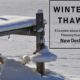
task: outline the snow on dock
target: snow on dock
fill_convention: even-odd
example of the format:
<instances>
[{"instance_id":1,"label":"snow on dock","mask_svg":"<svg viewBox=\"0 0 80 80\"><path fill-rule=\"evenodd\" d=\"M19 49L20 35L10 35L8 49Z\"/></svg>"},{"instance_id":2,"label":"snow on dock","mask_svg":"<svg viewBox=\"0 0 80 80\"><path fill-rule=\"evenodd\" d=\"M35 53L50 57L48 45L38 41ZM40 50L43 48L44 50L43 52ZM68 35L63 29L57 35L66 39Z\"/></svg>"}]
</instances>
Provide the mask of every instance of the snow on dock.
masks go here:
<instances>
[{"instance_id":1,"label":"snow on dock","mask_svg":"<svg viewBox=\"0 0 80 80\"><path fill-rule=\"evenodd\" d=\"M28 67L26 67L18 62L16 62L13 60L8 60L4 67L4 69L2 73L1 80L43 80L41 76L39 76L41 75L36 72L32 71L33 70Z\"/></svg>"},{"instance_id":2,"label":"snow on dock","mask_svg":"<svg viewBox=\"0 0 80 80\"><path fill-rule=\"evenodd\" d=\"M21 64L21 63L16 61L12 59L8 59L6 63L2 72L2 76L1 76L0 80L68 80L66 79L61 75L54 72L50 72L50 75L49 73L43 76L42 76L38 73L30 68Z\"/></svg>"},{"instance_id":3,"label":"snow on dock","mask_svg":"<svg viewBox=\"0 0 80 80\"><path fill-rule=\"evenodd\" d=\"M19 16L14 16L7 15L3 16L0 16L0 32L12 30L17 29L28 27L36 25L36 18L35 17L31 17Z\"/></svg>"}]
</instances>

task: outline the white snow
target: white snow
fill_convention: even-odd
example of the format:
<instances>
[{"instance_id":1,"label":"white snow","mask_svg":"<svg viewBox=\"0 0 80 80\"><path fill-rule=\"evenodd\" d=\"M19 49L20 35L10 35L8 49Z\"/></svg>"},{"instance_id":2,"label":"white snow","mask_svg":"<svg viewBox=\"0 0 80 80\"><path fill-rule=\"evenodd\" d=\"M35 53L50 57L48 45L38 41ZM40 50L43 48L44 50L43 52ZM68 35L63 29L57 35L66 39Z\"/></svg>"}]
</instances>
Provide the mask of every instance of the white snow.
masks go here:
<instances>
[{"instance_id":1,"label":"white snow","mask_svg":"<svg viewBox=\"0 0 80 80\"><path fill-rule=\"evenodd\" d=\"M41 28L36 32L41 32L45 29Z\"/></svg>"},{"instance_id":2,"label":"white snow","mask_svg":"<svg viewBox=\"0 0 80 80\"><path fill-rule=\"evenodd\" d=\"M18 62L17 62L13 60L7 60L6 64L5 65L2 73L1 80L43 80L41 76L40 77L40 73L39 75L38 73L33 71L33 70L28 67L26 67ZM32 75L32 76L31 77L31 75Z\"/></svg>"},{"instance_id":3,"label":"white snow","mask_svg":"<svg viewBox=\"0 0 80 80\"><path fill-rule=\"evenodd\" d=\"M28 27L30 27L36 25L36 18L34 17L21 16L11 15L3 15L5 16L0 16L0 32L12 30L17 29ZM44 24L46 24L46 20L44 20Z\"/></svg>"},{"instance_id":4,"label":"white snow","mask_svg":"<svg viewBox=\"0 0 80 80\"><path fill-rule=\"evenodd\" d=\"M49 50L57 56L57 60L52 62L46 63L45 65L46 69L53 72L47 72L49 73L48 76L45 76L46 80L48 79L49 80L55 80L53 79L58 80L56 79L54 78L54 74L56 78L56 76L58 77L63 79L61 80L67 80L64 78L68 77L71 80L80 80L80 49L68 49L70 50L63 49L57 50L59 49L55 50L57 49L51 49L53 50ZM46 18L48 23L49 21L49 0L0 0L0 15L19 15L23 16L21 15L28 16L34 16L35 18L35 14L38 9L43 9L45 20ZM8 36L0 37L0 53L1 53L5 56L6 56L11 59L16 59L16 61L20 60L20 58L24 55L32 56L32 55L36 48L35 43L36 45L35 40L36 42L35 37L31 36L32 37L28 36L25 36L11 35L11 37L8 41ZM47 24L45 28L46 33L45 37L46 45L49 45L49 24ZM29 66L31 68L35 68L35 64L31 62L30 64L26 64L26 66ZM61 77L60 76L61 74L63 76ZM13 64L12 60L11 63ZM12 68L14 69L13 66ZM14 79L17 80L19 79ZM53 37L55 37L54 35ZM12 75L11 73L10 75ZM4 74L3 76L5 76ZM61 79L57 79L59 80ZM9 71L9 68L8 69ZM58 74L59 72L59 75Z\"/></svg>"},{"instance_id":5,"label":"white snow","mask_svg":"<svg viewBox=\"0 0 80 80\"><path fill-rule=\"evenodd\" d=\"M52 72L48 70L47 71L46 75L42 76L38 73L32 69L28 67L23 65L19 62L15 61L12 59L8 59L5 64L4 68L2 72L2 77L1 75L0 80L65 80L63 79L68 80L66 79L62 76L61 75L56 73L57 72Z\"/></svg>"},{"instance_id":6,"label":"white snow","mask_svg":"<svg viewBox=\"0 0 80 80\"><path fill-rule=\"evenodd\" d=\"M4 16L0 16L0 32L5 31L16 29L28 27L36 25L36 21L35 17L31 17L19 16L11 16L8 15Z\"/></svg>"},{"instance_id":7,"label":"white snow","mask_svg":"<svg viewBox=\"0 0 80 80\"><path fill-rule=\"evenodd\" d=\"M33 62L45 62L56 61L57 58L58 57L50 52L49 51L49 50L46 46L45 48L40 51L41 52L36 53L36 55L34 55L34 57L32 59Z\"/></svg>"}]
</instances>

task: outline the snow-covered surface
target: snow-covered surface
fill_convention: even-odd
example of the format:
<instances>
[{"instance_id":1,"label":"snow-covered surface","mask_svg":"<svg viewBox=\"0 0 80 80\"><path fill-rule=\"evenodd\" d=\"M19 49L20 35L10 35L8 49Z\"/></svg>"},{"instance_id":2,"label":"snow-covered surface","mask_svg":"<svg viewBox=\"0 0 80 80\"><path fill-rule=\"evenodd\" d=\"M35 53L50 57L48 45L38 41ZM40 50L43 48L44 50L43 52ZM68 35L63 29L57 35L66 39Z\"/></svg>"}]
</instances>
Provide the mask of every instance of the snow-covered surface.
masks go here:
<instances>
[{"instance_id":1,"label":"snow-covered surface","mask_svg":"<svg viewBox=\"0 0 80 80\"><path fill-rule=\"evenodd\" d=\"M9 36L0 37L0 53L1 53L5 56L10 59L15 59L17 61L21 61L23 55L27 55L31 57L32 59L33 53L34 52L36 48L35 41L36 41L35 37L31 36L32 37L28 36L24 36L12 35L11 36L9 40L8 39L7 37ZM57 59L58 60L54 61L47 63L47 61L45 65L46 69L47 69L53 72L54 73L55 71L56 75L59 74L63 76L65 78L69 78L71 80L79 80L80 75L79 77L80 67L79 69L80 64L79 59L79 55L74 52L72 56L72 52L69 53L69 52L65 54L65 51L59 51L59 53L56 52L58 51L49 50L56 55L57 55ZM36 66L35 63L31 62L32 63L28 64L25 65L32 69L33 67L35 70ZM52 75L53 77L53 74L52 74L48 77L51 78L50 76ZM52 80L54 80L53 78ZM63 80L65 80L64 78Z\"/></svg>"},{"instance_id":2,"label":"snow-covered surface","mask_svg":"<svg viewBox=\"0 0 80 80\"><path fill-rule=\"evenodd\" d=\"M50 52L49 51L47 47L47 45L45 48L40 51L41 52L36 53L36 55L34 55L33 59L32 57L32 61L37 62L45 62L56 61L57 58L58 57Z\"/></svg>"},{"instance_id":3,"label":"snow-covered surface","mask_svg":"<svg viewBox=\"0 0 80 80\"><path fill-rule=\"evenodd\" d=\"M22 16L10 15L6 15L4 16L0 16L0 32L12 30L17 29L24 28L27 27L25 28L30 27L36 25L36 17L32 17ZM45 19L44 21L45 25L47 23ZM41 31L41 30L40 29L40 31Z\"/></svg>"},{"instance_id":4,"label":"snow-covered surface","mask_svg":"<svg viewBox=\"0 0 80 80\"><path fill-rule=\"evenodd\" d=\"M49 50L57 56L57 60L52 62L46 63L45 65L46 69L48 69L53 72L53 74L52 74L47 78L50 80L55 80L53 79L57 80L50 77L54 76L53 75L54 73L55 71L57 75L58 73L62 75L63 75L71 80L80 80L80 49L68 49L70 50L63 49L57 50L59 49L55 50L57 49L51 49L53 50ZM43 9L45 20L46 18L48 23L49 21L49 0L0 0L0 15L18 15L23 16L21 15L28 16L34 16L35 18L35 14L38 9ZM35 43L36 45L35 41L36 41L35 37L31 36L32 37L28 36L23 36L11 35L11 38L8 40L7 38L8 36L1 37L0 40L0 53L1 53L5 56L6 56L11 59L12 58L17 59L15 60L20 60L21 56L25 55L32 56L32 55L36 48ZM48 45L49 41L49 24L47 24L45 29L46 33L45 37L46 45ZM32 65L32 63L27 65L30 66L28 67L35 68L35 64Z\"/></svg>"},{"instance_id":5,"label":"snow-covered surface","mask_svg":"<svg viewBox=\"0 0 80 80\"><path fill-rule=\"evenodd\" d=\"M2 72L2 77L1 75L0 80L65 80L63 79L67 80L69 79L66 79L62 76L61 75L56 73L57 72L50 72L48 69L46 75L42 76L34 70L28 67L23 65L19 62L15 61L12 59L8 59L5 64L4 68Z\"/></svg>"},{"instance_id":6,"label":"snow-covered surface","mask_svg":"<svg viewBox=\"0 0 80 80\"><path fill-rule=\"evenodd\" d=\"M39 80L37 79L42 80L43 80L40 75L36 72L35 72L31 69L28 67L26 67L18 62L17 62L13 60L7 60L7 61L2 72L1 80ZM32 75L32 76L31 77L31 75Z\"/></svg>"},{"instance_id":7,"label":"snow-covered surface","mask_svg":"<svg viewBox=\"0 0 80 80\"><path fill-rule=\"evenodd\" d=\"M35 17L31 17L19 16L11 16L7 15L9 16L0 16L0 32L11 30L22 28L28 27L36 25L36 21Z\"/></svg>"}]
</instances>

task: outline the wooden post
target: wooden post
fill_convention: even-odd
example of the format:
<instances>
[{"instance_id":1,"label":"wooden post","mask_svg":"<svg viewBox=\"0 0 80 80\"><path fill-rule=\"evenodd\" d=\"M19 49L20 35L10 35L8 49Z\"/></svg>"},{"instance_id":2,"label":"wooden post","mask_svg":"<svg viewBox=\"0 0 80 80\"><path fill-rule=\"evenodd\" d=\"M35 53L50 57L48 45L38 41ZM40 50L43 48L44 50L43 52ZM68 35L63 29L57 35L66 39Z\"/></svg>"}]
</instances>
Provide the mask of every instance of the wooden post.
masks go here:
<instances>
[{"instance_id":1,"label":"wooden post","mask_svg":"<svg viewBox=\"0 0 80 80\"><path fill-rule=\"evenodd\" d=\"M40 62L36 64L37 66L37 71L42 75L44 75L45 69L44 63L41 62L40 64Z\"/></svg>"},{"instance_id":2,"label":"wooden post","mask_svg":"<svg viewBox=\"0 0 80 80\"><path fill-rule=\"evenodd\" d=\"M42 10L38 10L38 12L36 14L36 32L37 30L36 35L36 48L37 52L38 52L44 48L45 47L44 40L44 24L43 11ZM44 68L44 63L42 62L39 63L38 61L37 66L37 71L42 75L44 75L45 67Z\"/></svg>"}]
</instances>

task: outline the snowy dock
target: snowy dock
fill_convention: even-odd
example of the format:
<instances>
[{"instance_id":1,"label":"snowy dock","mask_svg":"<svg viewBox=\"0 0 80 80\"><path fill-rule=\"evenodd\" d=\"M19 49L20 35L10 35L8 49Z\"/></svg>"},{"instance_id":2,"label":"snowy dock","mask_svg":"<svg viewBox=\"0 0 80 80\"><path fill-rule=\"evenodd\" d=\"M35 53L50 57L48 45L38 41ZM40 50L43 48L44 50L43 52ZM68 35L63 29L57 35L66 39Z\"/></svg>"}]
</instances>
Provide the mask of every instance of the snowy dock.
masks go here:
<instances>
[{"instance_id":1,"label":"snowy dock","mask_svg":"<svg viewBox=\"0 0 80 80\"><path fill-rule=\"evenodd\" d=\"M0 16L0 32L12 30L16 29L25 28L26 28L36 25L36 19L37 18L33 17L19 16L7 15L3 16Z\"/></svg>"},{"instance_id":2,"label":"snowy dock","mask_svg":"<svg viewBox=\"0 0 80 80\"><path fill-rule=\"evenodd\" d=\"M64 76L61 75L54 72L55 73L49 73L46 75L42 77L39 73L36 72L32 69L28 67L21 64L21 63L14 60L8 59L4 67L1 78L0 79L3 80L19 80L17 79L22 80L64 80ZM65 80L67 80L66 78Z\"/></svg>"}]
</instances>

